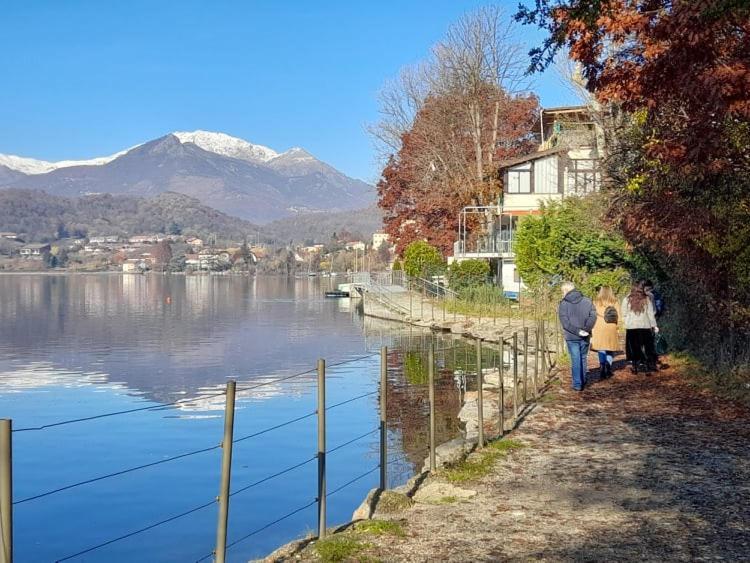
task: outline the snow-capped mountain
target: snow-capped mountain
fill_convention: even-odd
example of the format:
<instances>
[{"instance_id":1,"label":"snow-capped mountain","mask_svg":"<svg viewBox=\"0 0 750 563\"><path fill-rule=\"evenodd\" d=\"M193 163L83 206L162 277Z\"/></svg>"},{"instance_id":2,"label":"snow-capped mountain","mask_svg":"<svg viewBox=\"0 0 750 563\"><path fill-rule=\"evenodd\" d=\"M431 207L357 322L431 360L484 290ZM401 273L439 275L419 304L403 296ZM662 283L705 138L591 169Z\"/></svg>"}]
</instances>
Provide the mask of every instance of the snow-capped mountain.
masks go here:
<instances>
[{"instance_id":1,"label":"snow-capped mountain","mask_svg":"<svg viewBox=\"0 0 750 563\"><path fill-rule=\"evenodd\" d=\"M49 162L0 154L0 187L41 189L55 195L72 197L95 193L124 194L147 197L168 191L186 194L215 209L258 223L262 223L296 214L302 211L339 211L366 207L374 201L374 190L368 184L348 177L299 147L280 153L269 148L221 133L196 131L173 133L110 156L81 161Z\"/></svg>"},{"instance_id":2,"label":"snow-capped mountain","mask_svg":"<svg viewBox=\"0 0 750 563\"><path fill-rule=\"evenodd\" d=\"M193 143L205 150L214 153L251 162L267 162L277 157L279 153L265 146L250 143L242 139L222 133L198 130L191 132L177 132L171 133L183 143Z\"/></svg>"},{"instance_id":3,"label":"snow-capped mountain","mask_svg":"<svg viewBox=\"0 0 750 563\"><path fill-rule=\"evenodd\" d=\"M130 149L126 149L109 156L93 158L86 160L67 160L52 162L13 155L0 154L0 166L4 166L9 169L29 175L38 174L43 174L61 168L76 166L101 165L109 162L125 154Z\"/></svg>"}]
</instances>

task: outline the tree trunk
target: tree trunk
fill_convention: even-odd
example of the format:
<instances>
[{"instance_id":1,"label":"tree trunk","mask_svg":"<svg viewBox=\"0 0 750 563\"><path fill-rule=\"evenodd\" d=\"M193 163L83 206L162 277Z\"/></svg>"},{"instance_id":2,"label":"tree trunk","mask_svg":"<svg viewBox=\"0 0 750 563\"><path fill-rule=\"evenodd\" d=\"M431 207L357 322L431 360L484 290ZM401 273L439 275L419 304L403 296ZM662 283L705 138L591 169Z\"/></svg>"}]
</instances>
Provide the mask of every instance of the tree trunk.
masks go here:
<instances>
[{"instance_id":1,"label":"tree trunk","mask_svg":"<svg viewBox=\"0 0 750 563\"><path fill-rule=\"evenodd\" d=\"M488 153L488 167L490 170L492 169L494 154L496 150L496 146L498 134L499 124L500 101L496 99L494 106L493 125L492 123L491 144Z\"/></svg>"}]
</instances>

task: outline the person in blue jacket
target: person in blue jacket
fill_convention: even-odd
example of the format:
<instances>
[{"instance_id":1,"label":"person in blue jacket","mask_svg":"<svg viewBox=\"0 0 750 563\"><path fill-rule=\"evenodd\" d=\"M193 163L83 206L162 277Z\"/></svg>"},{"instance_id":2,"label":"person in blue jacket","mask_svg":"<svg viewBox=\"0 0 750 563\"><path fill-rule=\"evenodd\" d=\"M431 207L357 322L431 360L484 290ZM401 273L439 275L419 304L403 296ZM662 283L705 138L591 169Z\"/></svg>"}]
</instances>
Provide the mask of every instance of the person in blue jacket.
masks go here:
<instances>
[{"instance_id":1,"label":"person in blue jacket","mask_svg":"<svg viewBox=\"0 0 750 563\"><path fill-rule=\"evenodd\" d=\"M566 282L561 285L563 297L558 309L559 317L571 361L572 379L572 389L580 392L586 384L587 360L590 342L590 335L596 321L596 310L591 300L583 295L572 283Z\"/></svg>"}]
</instances>

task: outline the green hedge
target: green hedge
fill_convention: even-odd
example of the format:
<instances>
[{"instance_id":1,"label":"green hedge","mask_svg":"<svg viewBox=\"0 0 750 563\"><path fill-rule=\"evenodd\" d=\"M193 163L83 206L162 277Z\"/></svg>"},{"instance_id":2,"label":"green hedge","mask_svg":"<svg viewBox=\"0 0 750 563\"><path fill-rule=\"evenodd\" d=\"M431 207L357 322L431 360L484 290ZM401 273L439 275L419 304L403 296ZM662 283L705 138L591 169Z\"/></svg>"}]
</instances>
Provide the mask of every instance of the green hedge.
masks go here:
<instances>
[{"instance_id":1,"label":"green hedge","mask_svg":"<svg viewBox=\"0 0 750 563\"><path fill-rule=\"evenodd\" d=\"M448 269L448 282L451 289L459 291L465 288L483 285L487 282L490 272L490 268L488 262L481 260L471 259L458 262L454 262Z\"/></svg>"}]
</instances>

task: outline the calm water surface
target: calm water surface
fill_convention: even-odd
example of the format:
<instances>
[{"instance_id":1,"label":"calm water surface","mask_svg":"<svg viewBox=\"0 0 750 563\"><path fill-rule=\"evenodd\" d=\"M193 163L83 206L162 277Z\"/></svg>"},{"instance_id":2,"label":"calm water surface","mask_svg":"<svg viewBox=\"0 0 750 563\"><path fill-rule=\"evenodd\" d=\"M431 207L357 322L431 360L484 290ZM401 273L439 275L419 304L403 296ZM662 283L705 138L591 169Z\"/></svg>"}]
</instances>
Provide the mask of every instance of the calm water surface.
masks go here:
<instances>
[{"instance_id":1,"label":"calm water surface","mask_svg":"<svg viewBox=\"0 0 750 563\"><path fill-rule=\"evenodd\" d=\"M14 433L15 546L17 561L55 561L211 502L217 494L221 453L218 449L98 481L33 500L27 498L96 477L219 444L222 434L224 398L220 394L229 378L239 380L234 438L242 438L316 410L315 373L249 389L257 385L313 368L319 356L328 361L327 398L329 406L369 392L374 393L328 411L328 449L375 429L378 423L379 348L389 345L389 485L401 484L420 468L426 455L427 426L426 351L428 335L400 325L363 318L349 301L324 299L331 280L274 278L92 275L88 276L0 275L0 418L12 418L15 429L37 427L75 418L178 402L171 406ZM228 560L243 561L266 554L279 545L316 528L316 509L313 505L254 535L245 536L282 516L313 501L316 495L316 464L312 462L247 490L240 489L312 457L316 449L316 419L311 417L235 443L230 516ZM214 503L181 518L74 558L70 561L196 561L210 553L215 542L216 508ZM438 434L441 441L458 435L463 381L452 372L466 369L472 355L462 344L444 339L438 342ZM378 465L378 433L373 433L328 455L328 491L332 491ZM377 484L378 472L373 471L328 498L329 525L346 521L369 489Z\"/></svg>"}]
</instances>

